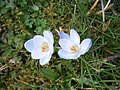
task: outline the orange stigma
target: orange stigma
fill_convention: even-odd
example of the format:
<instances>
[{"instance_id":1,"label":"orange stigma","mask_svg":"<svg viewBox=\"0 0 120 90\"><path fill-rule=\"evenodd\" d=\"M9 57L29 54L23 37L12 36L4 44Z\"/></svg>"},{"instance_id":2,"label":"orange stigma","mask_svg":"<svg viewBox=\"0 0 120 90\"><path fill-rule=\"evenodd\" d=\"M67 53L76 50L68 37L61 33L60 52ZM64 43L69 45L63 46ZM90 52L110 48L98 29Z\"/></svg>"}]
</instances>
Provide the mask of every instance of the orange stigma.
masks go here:
<instances>
[{"instance_id":1,"label":"orange stigma","mask_svg":"<svg viewBox=\"0 0 120 90\"><path fill-rule=\"evenodd\" d=\"M49 47L48 44L43 44L42 48L42 52L46 52L47 51Z\"/></svg>"},{"instance_id":2,"label":"orange stigma","mask_svg":"<svg viewBox=\"0 0 120 90\"><path fill-rule=\"evenodd\" d=\"M77 52L79 50L74 46L72 45L70 49L72 53L73 52Z\"/></svg>"}]
</instances>

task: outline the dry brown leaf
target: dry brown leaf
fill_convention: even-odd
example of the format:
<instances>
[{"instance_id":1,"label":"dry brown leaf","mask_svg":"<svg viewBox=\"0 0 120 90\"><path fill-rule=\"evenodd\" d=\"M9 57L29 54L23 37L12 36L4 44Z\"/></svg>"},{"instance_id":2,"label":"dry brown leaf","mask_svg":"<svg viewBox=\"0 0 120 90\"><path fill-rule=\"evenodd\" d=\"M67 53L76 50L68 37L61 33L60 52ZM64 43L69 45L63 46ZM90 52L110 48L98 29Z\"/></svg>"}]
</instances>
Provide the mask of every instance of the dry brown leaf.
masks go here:
<instances>
[{"instance_id":1,"label":"dry brown leaf","mask_svg":"<svg viewBox=\"0 0 120 90\"><path fill-rule=\"evenodd\" d=\"M114 55L116 56L111 56L104 58L103 57L103 61L105 61L105 62L113 60L120 57L120 55Z\"/></svg>"},{"instance_id":2,"label":"dry brown leaf","mask_svg":"<svg viewBox=\"0 0 120 90\"><path fill-rule=\"evenodd\" d=\"M60 26L59 28L60 32L64 32L64 28L63 30Z\"/></svg>"},{"instance_id":3,"label":"dry brown leaf","mask_svg":"<svg viewBox=\"0 0 120 90\"><path fill-rule=\"evenodd\" d=\"M108 27L111 21L111 19L109 20L105 23L104 23L102 27L102 31L106 31L106 30Z\"/></svg>"},{"instance_id":4,"label":"dry brown leaf","mask_svg":"<svg viewBox=\"0 0 120 90\"><path fill-rule=\"evenodd\" d=\"M91 11L95 8L99 0L96 0L95 2L88 12L87 15L89 15Z\"/></svg>"},{"instance_id":5,"label":"dry brown leaf","mask_svg":"<svg viewBox=\"0 0 120 90\"><path fill-rule=\"evenodd\" d=\"M108 52L110 54L115 54L113 52L104 48L104 51Z\"/></svg>"},{"instance_id":6,"label":"dry brown leaf","mask_svg":"<svg viewBox=\"0 0 120 90\"><path fill-rule=\"evenodd\" d=\"M9 62L4 65L0 67L0 72L9 67L7 66L10 64L15 64L15 59L10 59Z\"/></svg>"},{"instance_id":7,"label":"dry brown leaf","mask_svg":"<svg viewBox=\"0 0 120 90\"><path fill-rule=\"evenodd\" d=\"M23 14L22 10L21 12L17 13L18 16Z\"/></svg>"}]
</instances>

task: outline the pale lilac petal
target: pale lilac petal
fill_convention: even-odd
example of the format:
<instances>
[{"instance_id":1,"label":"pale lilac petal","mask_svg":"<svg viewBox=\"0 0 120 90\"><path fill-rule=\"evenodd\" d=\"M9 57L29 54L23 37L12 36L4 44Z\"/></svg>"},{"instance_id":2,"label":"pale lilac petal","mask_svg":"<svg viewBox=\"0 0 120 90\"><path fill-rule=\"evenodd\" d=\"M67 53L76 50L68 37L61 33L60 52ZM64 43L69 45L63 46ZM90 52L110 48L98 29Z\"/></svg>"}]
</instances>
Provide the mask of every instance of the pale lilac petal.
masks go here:
<instances>
[{"instance_id":1,"label":"pale lilac petal","mask_svg":"<svg viewBox=\"0 0 120 90\"><path fill-rule=\"evenodd\" d=\"M80 37L78 33L73 29L71 29L70 32L70 37L72 41L76 44L79 44L80 42Z\"/></svg>"},{"instance_id":2,"label":"pale lilac petal","mask_svg":"<svg viewBox=\"0 0 120 90\"><path fill-rule=\"evenodd\" d=\"M38 47L34 48L32 52L31 53L31 57L34 59L40 59L44 57L44 55L45 57L48 52L42 52L42 51L41 47L37 48Z\"/></svg>"},{"instance_id":3,"label":"pale lilac petal","mask_svg":"<svg viewBox=\"0 0 120 90\"><path fill-rule=\"evenodd\" d=\"M53 46L54 41L53 34L49 31L44 31L43 33L44 37L48 39L48 40Z\"/></svg>"},{"instance_id":4,"label":"pale lilac petal","mask_svg":"<svg viewBox=\"0 0 120 90\"><path fill-rule=\"evenodd\" d=\"M53 45L48 46L50 47L49 50L49 54L52 55L54 51L54 49Z\"/></svg>"},{"instance_id":5,"label":"pale lilac petal","mask_svg":"<svg viewBox=\"0 0 120 90\"><path fill-rule=\"evenodd\" d=\"M81 55L77 52L78 53L71 53L62 49L61 48L58 52L59 57L65 59L76 59Z\"/></svg>"},{"instance_id":6,"label":"pale lilac petal","mask_svg":"<svg viewBox=\"0 0 120 90\"><path fill-rule=\"evenodd\" d=\"M71 50L70 49L73 44L71 40L67 39L60 39L59 41L59 45L65 50L71 52Z\"/></svg>"},{"instance_id":7,"label":"pale lilac petal","mask_svg":"<svg viewBox=\"0 0 120 90\"><path fill-rule=\"evenodd\" d=\"M46 64L50 61L51 57L51 55L47 54L47 55L39 60L40 65L45 65Z\"/></svg>"},{"instance_id":8,"label":"pale lilac petal","mask_svg":"<svg viewBox=\"0 0 120 90\"><path fill-rule=\"evenodd\" d=\"M69 35L63 32L58 32L59 37L60 35L60 39L66 38L64 39L69 39L71 37Z\"/></svg>"},{"instance_id":9,"label":"pale lilac petal","mask_svg":"<svg viewBox=\"0 0 120 90\"><path fill-rule=\"evenodd\" d=\"M43 43L49 43L47 39L44 37L40 35L36 35L36 37L35 35L33 39L34 45L35 47L39 47L43 45Z\"/></svg>"},{"instance_id":10,"label":"pale lilac petal","mask_svg":"<svg viewBox=\"0 0 120 90\"><path fill-rule=\"evenodd\" d=\"M81 54L85 54L91 47L92 46L92 42L91 39L87 38L89 39L85 39L82 41L80 47L81 45Z\"/></svg>"},{"instance_id":11,"label":"pale lilac petal","mask_svg":"<svg viewBox=\"0 0 120 90\"><path fill-rule=\"evenodd\" d=\"M33 39L31 39L25 42L24 47L28 50L26 51L32 52L32 51L34 47Z\"/></svg>"},{"instance_id":12,"label":"pale lilac petal","mask_svg":"<svg viewBox=\"0 0 120 90\"><path fill-rule=\"evenodd\" d=\"M47 55L40 59L39 62L41 65L44 65L48 63L49 62L54 51L54 49L52 45L51 44L49 51L48 50Z\"/></svg>"}]
</instances>

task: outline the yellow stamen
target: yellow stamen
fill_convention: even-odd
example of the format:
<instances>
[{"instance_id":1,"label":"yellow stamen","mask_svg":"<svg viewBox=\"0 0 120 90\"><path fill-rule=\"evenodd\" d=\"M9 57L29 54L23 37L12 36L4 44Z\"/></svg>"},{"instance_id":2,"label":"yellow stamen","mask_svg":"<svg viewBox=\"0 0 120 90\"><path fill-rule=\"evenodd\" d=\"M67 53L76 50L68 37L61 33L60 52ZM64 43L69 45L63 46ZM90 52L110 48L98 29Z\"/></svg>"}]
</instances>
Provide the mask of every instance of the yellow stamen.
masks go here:
<instances>
[{"instance_id":1,"label":"yellow stamen","mask_svg":"<svg viewBox=\"0 0 120 90\"><path fill-rule=\"evenodd\" d=\"M78 50L75 46L71 46L70 50L73 52L77 52Z\"/></svg>"},{"instance_id":2,"label":"yellow stamen","mask_svg":"<svg viewBox=\"0 0 120 90\"><path fill-rule=\"evenodd\" d=\"M47 51L49 47L48 44L43 44L42 48L42 52L43 52Z\"/></svg>"}]
</instances>

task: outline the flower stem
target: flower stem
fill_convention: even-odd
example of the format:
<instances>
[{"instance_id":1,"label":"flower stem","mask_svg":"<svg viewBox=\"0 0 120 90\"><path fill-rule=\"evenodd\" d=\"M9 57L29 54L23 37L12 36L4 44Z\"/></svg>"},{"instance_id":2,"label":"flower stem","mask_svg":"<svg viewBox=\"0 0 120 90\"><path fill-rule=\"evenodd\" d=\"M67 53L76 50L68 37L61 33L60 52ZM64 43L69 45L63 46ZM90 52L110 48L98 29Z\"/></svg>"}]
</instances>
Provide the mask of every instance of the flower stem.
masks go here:
<instances>
[{"instance_id":1,"label":"flower stem","mask_svg":"<svg viewBox=\"0 0 120 90\"><path fill-rule=\"evenodd\" d=\"M107 8L111 1L112 0L109 0L104 8L104 10Z\"/></svg>"},{"instance_id":2,"label":"flower stem","mask_svg":"<svg viewBox=\"0 0 120 90\"><path fill-rule=\"evenodd\" d=\"M103 0L101 0L102 14L103 22L105 22L105 17L104 6Z\"/></svg>"}]
</instances>

